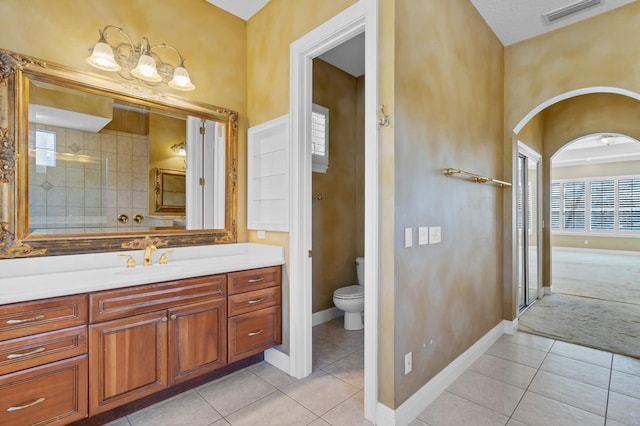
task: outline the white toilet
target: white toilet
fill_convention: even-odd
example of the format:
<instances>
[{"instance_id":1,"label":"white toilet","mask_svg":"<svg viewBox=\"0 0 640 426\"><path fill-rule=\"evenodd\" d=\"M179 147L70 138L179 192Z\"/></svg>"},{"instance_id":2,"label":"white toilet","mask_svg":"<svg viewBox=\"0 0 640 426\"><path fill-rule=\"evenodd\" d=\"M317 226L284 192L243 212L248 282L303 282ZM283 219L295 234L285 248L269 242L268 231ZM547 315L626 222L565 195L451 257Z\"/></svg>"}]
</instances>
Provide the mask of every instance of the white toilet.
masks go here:
<instances>
[{"instance_id":1,"label":"white toilet","mask_svg":"<svg viewBox=\"0 0 640 426\"><path fill-rule=\"evenodd\" d=\"M364 300L364 257L356 257L356 264L358 285L353 285L340 288L334 291L333 300L336 307L344 312L344 328L347 330L360 330L364 328L363 320Z\"/></svg>"}]
</instances>

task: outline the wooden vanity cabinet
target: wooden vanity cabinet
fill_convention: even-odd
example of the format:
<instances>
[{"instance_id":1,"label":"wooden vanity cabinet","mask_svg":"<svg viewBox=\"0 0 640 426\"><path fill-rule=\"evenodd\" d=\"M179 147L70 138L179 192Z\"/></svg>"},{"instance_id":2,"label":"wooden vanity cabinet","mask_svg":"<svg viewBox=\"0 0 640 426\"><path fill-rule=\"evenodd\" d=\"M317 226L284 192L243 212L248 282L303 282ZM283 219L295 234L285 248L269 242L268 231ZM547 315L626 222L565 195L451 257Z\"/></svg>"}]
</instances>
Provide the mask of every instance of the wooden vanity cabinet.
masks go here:
<instances>
[{"instance_id":1,"label":"wooden vanity cabinet","mask_svg":"<svg viewBox=\"0 0 640 426\"><path fill-rule=\"evenodd\" d=\"M62 425L85 418L88 414L87 327L87 295L79 295L0 306L0 425L26 425L39 424Z\"/></svg>"},{"instance_id":2,"label":"wooden vanity cabinet","mask_svg":"<svg viewBox=\"0 0 640 426\"><path fill-rule=\"evenodd\" d=\"M234 362L255 354L282 343L281 328L281 266L229 273L229 286L228 309L229 313L228 326L228 362Z\"/></svg>"},{"instance_id":3,"label":"wooden vanity cabinet","mask_svg":"<svg viewBox=\"0 0 640 426\"><path fill-rule=\"evenodd\" d=\"M92 323L89 328L90 375L89 382L90 415L94 415L154 393L167 387L226 365L226 275L215 275L94 293L90 295L91 322L107 318L116 318L101 322Z\"/></svg>"}]
</instances>

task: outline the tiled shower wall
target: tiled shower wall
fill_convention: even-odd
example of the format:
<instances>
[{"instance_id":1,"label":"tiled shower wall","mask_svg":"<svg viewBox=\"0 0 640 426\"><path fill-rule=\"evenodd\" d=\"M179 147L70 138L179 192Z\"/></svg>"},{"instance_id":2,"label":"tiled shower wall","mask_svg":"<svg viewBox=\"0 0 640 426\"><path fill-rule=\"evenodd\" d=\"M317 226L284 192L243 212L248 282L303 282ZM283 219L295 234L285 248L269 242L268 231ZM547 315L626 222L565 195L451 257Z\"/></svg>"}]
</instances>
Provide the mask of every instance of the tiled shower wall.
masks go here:
<instances>
[{"instance_id":1,"label":"tiled shower wall","mask_svg":"<svg viewBox=\"0 0 640 426\"><path fill-rule=\"evenodd\" d=\"M30 124L29 157L29 227L31 233L66 233L143 230L149 227L146 223L137 224L133 219L136 214L148 217L149 182L148 161L148 137L115 131L105 130L95 133L50 126ZM56 133L55 166L35 165L35 129L51 131ZM122 214L128 215L129 221L125 224L118 222L118 216Z\"/></svg>"}]
</instances>

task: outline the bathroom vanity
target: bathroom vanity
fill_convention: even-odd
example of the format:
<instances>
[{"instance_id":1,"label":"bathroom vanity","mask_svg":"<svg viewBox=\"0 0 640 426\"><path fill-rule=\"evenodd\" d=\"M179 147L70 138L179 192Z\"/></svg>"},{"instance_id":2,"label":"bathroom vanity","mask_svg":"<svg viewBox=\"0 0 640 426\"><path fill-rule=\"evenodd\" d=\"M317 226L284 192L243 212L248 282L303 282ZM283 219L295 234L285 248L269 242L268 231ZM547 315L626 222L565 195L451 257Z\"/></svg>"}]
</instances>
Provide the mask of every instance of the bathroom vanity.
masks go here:
<instances>
[{"instance_id":1,"label":"bathroom vanity","mask_svg":"<svg viewBox=\"0 0 640 426\"><path fill-rule=\"evenodd\" d=\"M28 275L0 278L1 289L19 288L20 284L34 288L66 278L68 285L57 287L58 297L21 301L0 305L0 408L0 424L25 425L46 423L63 425L108 411L260 353L282 342L281 283L282 248L249 244L236 244L209 248L218 255L208 257L206 249L201 249L202 258L189 258L196 247L177 249L173 263L126 269L119 257L120 266L105 266L83 270L71 270L41 275ZM95 290L65 295L75 287ZM71 262L79 256L64 256L59 263ZM23 287L15 298L29 297ZM20 260L6 262L10 268ZM136 285L127 285L132 280L141 282ZM2 298L12 298L3 290ZM253 265L248 269L237 265ZM106 255L95 255L97 260Z\"/></svg>"}]
</instances>

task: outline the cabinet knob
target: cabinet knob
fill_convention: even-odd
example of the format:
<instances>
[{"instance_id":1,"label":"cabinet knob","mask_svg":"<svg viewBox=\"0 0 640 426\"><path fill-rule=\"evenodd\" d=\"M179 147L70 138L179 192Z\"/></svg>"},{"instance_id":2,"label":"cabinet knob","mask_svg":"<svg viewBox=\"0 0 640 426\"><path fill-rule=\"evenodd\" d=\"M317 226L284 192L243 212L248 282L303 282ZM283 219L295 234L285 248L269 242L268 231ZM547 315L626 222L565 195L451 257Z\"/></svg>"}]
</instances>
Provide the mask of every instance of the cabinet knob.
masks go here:
<instances>
[{"instance_id":1,"label":"cabinet knob","mask_svg":"<svg viewBox=\"0 0 640 426\"><path fill-rule=\"evenodd\" d=\"M177 319L177 315L176 314L172 314L170 317L171 320L175 320Z\"/></svg>"},{"instance_id":2,"label":"cabinet knob","mask_svg":"<svg viewBox=\"0 0 640 426\"><path fill-rule=\"evenodd\" d=\"M162 322L167 322L168 318L165 316L164 315L161 319Z\"/></svg>"}]
</instances>

